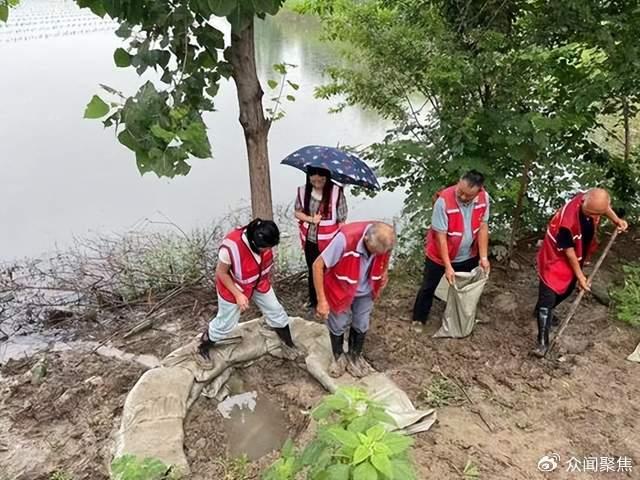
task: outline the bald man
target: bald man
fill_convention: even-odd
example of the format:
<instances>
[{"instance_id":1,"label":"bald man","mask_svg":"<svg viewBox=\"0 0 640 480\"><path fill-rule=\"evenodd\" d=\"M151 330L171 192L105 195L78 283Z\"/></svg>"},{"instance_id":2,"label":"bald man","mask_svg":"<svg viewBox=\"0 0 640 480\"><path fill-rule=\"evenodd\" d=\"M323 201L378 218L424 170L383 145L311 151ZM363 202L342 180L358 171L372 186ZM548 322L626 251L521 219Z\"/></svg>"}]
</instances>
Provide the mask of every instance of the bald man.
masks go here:
<instances>
[{"instance_id":1,"label":"bald man","mask_svg":"<svg viewBox=\"0 0 640 480\"><path fill-rule=\"evenodd\" d=\"M354 222L342 226L337 234L314 263L312 268L314 284L318 297L317 316L327 321L333 356L333 360L329 368L329 374L336 378L342 376L346 370L355 377L363 377L374 371L363 357L364 342L370 323L370 316L374 303L387 283L387 271L391 251L397 239L393 227L381 222ZM350 323L348 356L344 355L343 345L345 333Z\"/></svg>"},{"instance_id":2,"label":"bald man","mask_svg":"<svg viewBox=\"0 0 640 480\"><path fill-rule=\"evenodd\" d=\"M606 216L620 231L625 231L629 228L627 222L619 218L612 209L609 193L602 188L595 188L583 193L578 194L556 213L549 223L543 243L538 253L537 260L538 273L540 278L538 300L534 313L537 318L538 328L537 348L534 353L541 357L545 355L549 346L549 333L552 323L557 324L557 318L554 322L553 309L571 295L577 283L579 288L589 292L590 286L582 269L585 262L597 248L595 234L602 216Z\"/></svg>"}]
</instances>

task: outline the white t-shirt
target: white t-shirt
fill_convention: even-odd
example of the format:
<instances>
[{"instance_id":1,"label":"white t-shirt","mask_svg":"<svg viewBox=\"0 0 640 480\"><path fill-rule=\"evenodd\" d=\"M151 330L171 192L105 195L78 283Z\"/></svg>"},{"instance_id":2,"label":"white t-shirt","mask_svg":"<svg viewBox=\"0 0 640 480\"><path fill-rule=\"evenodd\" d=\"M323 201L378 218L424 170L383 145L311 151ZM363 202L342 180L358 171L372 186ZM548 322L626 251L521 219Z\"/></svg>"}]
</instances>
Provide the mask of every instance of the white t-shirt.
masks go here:
<instances>
[{"instance_id":1,"label":"white t-shirt","mask_svg":"<svg viewBox=\"0 0 640 480\"><path fill-rule=\"evenodd\" d=\"M229 252L227 248L220 248L218 254L218 261L231 266L232 263ZM242 234L242 239L252 253L259 266L262 260L259 254L257 254L251 249L247 238L245 233Z\"/></svg>"}]
</instances>

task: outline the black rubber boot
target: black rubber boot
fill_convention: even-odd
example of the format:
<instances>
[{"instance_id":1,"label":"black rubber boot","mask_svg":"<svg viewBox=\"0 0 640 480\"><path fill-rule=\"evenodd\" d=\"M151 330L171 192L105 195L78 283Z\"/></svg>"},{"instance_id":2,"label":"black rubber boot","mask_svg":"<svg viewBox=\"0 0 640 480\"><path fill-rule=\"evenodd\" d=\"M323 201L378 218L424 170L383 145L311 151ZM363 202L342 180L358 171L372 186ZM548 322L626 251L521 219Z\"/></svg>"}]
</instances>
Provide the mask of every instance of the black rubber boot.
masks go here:
<instances>
[{"instance_id":1,"label":"black rubber boot","mask_svg":"<svg viewBox=\"0 0 640 480\"><path fill-rule=\"evenodd\" d=\"M551 326L552 316L552 311L545 307L539 309L537 317L538 331L537 346L534 352L535 355L539 357L544 357L549 347L549 331Z\"/></svg>"},{"instance_id":2,"label":"black rubber boot","mask_svg":"<svg viewBox=\"0 0 640 480\"><path fill-rule=\"evenodd\" d=\"M330 332L329 334L330 336L333 355L335 359L338 359L344 352L343 344L344 340L344 335L335 335Z\"/></svg>"},{"instance_id":3,"label":"black rubber boot","mask_svg":"<svg viewBox=\"0 0 640 480\"><path fill-rule=\"evenodd\" d=\"M208 331L204 331L200 339L200 344L197 349L198 350L198 354L202 357L207 361L211 361L210 354L210 349L215 346L215 342L211 341L208 335Z\"/></svg>"},{"instance_id":4,"label":"black rubber boot","mask_svg":"<svg viewBox=\"0 0 640 480\"><path fill-rule=\"evenodd\" d=\"M366 333L361 333L357 332L354 328L351 328L349 335L349 353L354 356L361 355L363 350L364 340Z\"/></svg>"},{"instance_id":5,"label":"black rubber boot","mask_svg":"<svg viewBox=\"0 0 640 480\"><path fill-rule=\"evenodd\" d=\"M551 327L556 327L560 325L561 324L561 320L554 314L556 313L552 313L551 318L552 316L551 323ZM533 313L533 317L536 318L538 317L538 309L536 306Z\"/></svg>"},{"instance_id":6,"label":"black rubber boot","mask_svg":"<svg viewBox=\"0 0 640 480\"><path fill-rule=\"evenodd\" d=\"M375 372L375 371L364 358L363 354L363 350L366 336L366 332L358 332L352 328L350 332L350 346L349 359L347 367L347 371L354 377L361 378Z\"/></svg>"},{"instance_id":7,"label":"black rubber boot","mask_svg":"<svg viewBox=\"0 0 640 480\"><path fill-rule=\"evenodd\" d=\"M344 335L335 335L329 332L331 342L333 357L334 357L329 367L329 375L334 378L339 378L345 373L347 361L345 356L343 347Z\"/></svg>"},{"instance_id":8,"label":"black rubber boot","mask_svg":"<svg viewBox=\"0 0 640 480\"><path fill-rule=\"evenodd\" d=\"M287 324L287 326L279 328L275 328L275 330L278 336L282 342L286 345L291 348L296 348L294 343L293 342L291 334L290 328Z\"/></svg>"}]
</instances>

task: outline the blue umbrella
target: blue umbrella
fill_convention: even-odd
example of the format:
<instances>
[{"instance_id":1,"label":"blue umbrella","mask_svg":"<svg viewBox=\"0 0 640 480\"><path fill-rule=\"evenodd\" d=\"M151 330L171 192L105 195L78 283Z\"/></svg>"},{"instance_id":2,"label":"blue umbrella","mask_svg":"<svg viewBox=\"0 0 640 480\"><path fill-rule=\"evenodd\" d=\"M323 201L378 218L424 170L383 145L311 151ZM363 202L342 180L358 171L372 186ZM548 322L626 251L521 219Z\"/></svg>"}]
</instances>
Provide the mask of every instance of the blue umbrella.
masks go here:
<instances>
[{"instance_id":1,"label":"blue umbrella","mask_svg":"<svg viewBox=\"0 0 640 480\"><path fill-rule=\"evenodd\" d=\"M331 172L332 179L340 183L357 185L373 189L380 189L380 186L374 173L366 163L356 156L352 154L333 147L311 145L301 148L286 157L281 163L292 166L306 172L308 167L322 168Z\"/></svg>"}]
</instances>

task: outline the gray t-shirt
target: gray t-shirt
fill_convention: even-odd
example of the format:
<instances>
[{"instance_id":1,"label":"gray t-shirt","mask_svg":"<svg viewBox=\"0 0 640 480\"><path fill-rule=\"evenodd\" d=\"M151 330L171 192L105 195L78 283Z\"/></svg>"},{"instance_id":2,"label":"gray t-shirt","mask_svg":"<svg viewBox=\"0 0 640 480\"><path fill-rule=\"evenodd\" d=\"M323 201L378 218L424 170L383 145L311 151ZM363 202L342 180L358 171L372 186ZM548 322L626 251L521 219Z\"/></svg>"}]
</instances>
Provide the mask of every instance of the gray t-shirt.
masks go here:
<instances>
[{"instance_id":1,"label":"gray t-shirt","mask_svg":"<svg viewBox=\"0 0 640 480\"><path fill-rule=\"evenodd\" d=\"M462 241L456 257L451 263L457 263L465 261L472 258L471 248L473 244L473 237L471 221L475 202L473 201L465 204L457 200L458 205L463 216L465 226ZM440 196L434 205L432 216L432 226L437 232L446 233L448 230L448 217L446 211L446 204L444 199ZM486 194L487 204L483 220L486 224L489 218L490 206L490 199L488 194Z\"/></svg>"},{"instance_id":2,"label":"gray t-shirt","mask_svg":"<svg viewBox=\"0 0 640 480\"><path fill-rule=\"evenodd\" d=\"M362 238L355 249L360 254L360 272L356 296L357 297L365 296L371 294L371 285L369 281L369 272L375 255L370 255L364 244L364 240ZM324 262L327 268L335 266L342 257L345 251L346 245L346 238L343 233L339 232L332 240L321 254Z\"/></svg>"}]
</instances>

